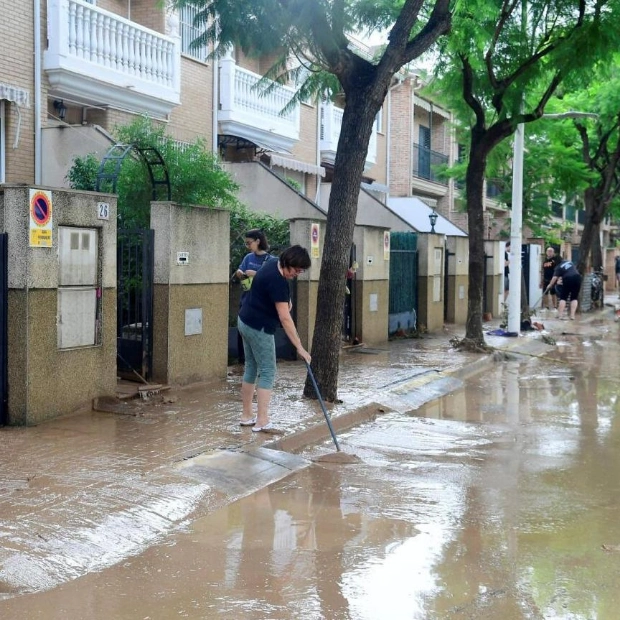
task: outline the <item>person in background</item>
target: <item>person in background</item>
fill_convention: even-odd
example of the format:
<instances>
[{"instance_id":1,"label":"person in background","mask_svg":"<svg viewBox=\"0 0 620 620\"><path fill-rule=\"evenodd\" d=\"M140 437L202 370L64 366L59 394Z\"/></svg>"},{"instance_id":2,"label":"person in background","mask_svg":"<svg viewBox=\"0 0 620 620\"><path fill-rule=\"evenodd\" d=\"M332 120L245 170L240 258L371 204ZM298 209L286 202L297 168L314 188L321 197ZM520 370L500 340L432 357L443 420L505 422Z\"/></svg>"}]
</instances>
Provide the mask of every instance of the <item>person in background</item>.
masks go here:
<instances>
[{"instance_id":1,"label":"person in background","mask_svg":"<svg viewBox=\"0 0 620 620\"><path fill-rule=\"evenodd\" d=\"M511 243L509 240L506 244L505 249L504 275L504 302L507 298L509 293L509 283L510 263L510 259L509 255L510 251Z\"/></svg>"},{"instance_id":2,"label":"person in background","mask_svg":"<svg viewBox=\"0 0 620 620\"><path fill-rule=\"evenodd\" d=\"M557 309L557 298L555 290L555 287L551 288L549 286L554 274L554 272L559 262L559 257L555 255L555 251L553 247L548 247L546 251L546 256L543 262L543 282L542 286L543 290L549 289L550 293L549 295L543 295L543 299L542 306L548 309ZM547 303L545 305L545 299L547 299Z\"/></svg>"},{"instance_id":3,"label":"person in background","mask_svg":"<svg viewBox=\"0 0 620 620\"><path fill-rule=\"evenodd\" d=\"M543 295L547 294L556 284L561 279L562 284L558 294L560 300L558 306L558 314L559 318L564 319L564 311L568 300L570 299L570 319L574 321L578 305L578 300L582 279L574 264L570 260L562 259L555 269L554 274L548 286L544 291Z\"/></svg>"},{"instance_id":4,"label":"person in background","mask_svg":"<svg viewBox=\"0 0 620 620\"><path fill-rule=\"evenodd\" d=\"M616 283L618 288L619 294L619 299L620 297L620 256L616 256L615 259L615 273Z\"/></svg>"},{"instance_id":5,"label":"person in background","mask_svg":"<svg viewBox=\"0 0 620 620\"><path fill-rule=\"evenodd\" d=\"M302 345L291 315L291 301L288 281L293 279L310 267L311 261L307 250L299 245L288 247L277 260L268 260L254 277L253 283L240 311L238 319L238 327L243 339L245 355L245 369L242 382L241 393L243 407L240 426L253 426L252 431L276 432L269 416L269 408L276 371L275 332L280 323L299 356L309 364L312 358ZM255 386L257 395L257 414L253 416L252 403Z\"/></svg>"},{"instance_id":6,"label":"person in background","mask_svg":"<svg viewBox=\"0 0 620 620\"><path fill-rule=\"evenodd\" d=\"M242 287L242 291L240 301L240 308L252 285L253 278L266 261L273 257L268 254L269 246L266 236L262 230L256 229L251 229L245 235L245 246L251 251L245 255L235 274ZM237 339L238 360L241 365L245 362L244 354L242 336L238 332Z\"/></svg>"}]
</instances>

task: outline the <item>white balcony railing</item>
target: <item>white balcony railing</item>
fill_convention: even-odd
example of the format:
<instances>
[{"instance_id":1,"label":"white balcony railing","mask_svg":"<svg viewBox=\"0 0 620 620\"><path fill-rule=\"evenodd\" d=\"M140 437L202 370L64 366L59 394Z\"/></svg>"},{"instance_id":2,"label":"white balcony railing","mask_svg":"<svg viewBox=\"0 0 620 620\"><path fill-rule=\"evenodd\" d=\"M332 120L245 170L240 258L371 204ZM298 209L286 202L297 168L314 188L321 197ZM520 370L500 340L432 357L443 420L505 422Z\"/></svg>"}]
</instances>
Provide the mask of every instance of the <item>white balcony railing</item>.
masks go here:
<instances>
[{"instance_id":1,"label":"white balcony railing","mask_svg":"<svg viewBox=\"0 0 620 620\"><path fill-rule=\"evenodd\" d=\"M178 38L163 35L81 0L48 0L48 36L49 45L44 57L44 67L54 94L87 102L116 104L133 109L165 114L180 102L180 42Z\"/></svg>"},{"instance_id":2,"label":"white balcony railing","mask_svg":"<svg viewBox=\"0 0 620 620\"><path fill-rule=\"evenodd\" d=\"M338 142L342 127L343 110L330 102L322 104L321 109L320 146L322 160L329 163L334 163L337 149ZM366 170L370 168L376 163L377 155L377 137L376 126L373 129L370 139L365 165Z\"/></svg>"},{"instance_id":3,"label":"white balcony railing","mask_svg":"<svg viewBox=\"0 0 620 620\"><path fill-rule=\"evenodd\" d=\"M264 88L256 87L262 76L237 66L232 57L228 56L220 60L220 93L218 117L220 133L234 135L246 138L254 142L279 150L289 151L299 139L300 117L299 105L295 105L291 110L283 114L282 110L290 103L294 95L294 89L279 85L266 94Z\"/></svg>"}]
</instances>

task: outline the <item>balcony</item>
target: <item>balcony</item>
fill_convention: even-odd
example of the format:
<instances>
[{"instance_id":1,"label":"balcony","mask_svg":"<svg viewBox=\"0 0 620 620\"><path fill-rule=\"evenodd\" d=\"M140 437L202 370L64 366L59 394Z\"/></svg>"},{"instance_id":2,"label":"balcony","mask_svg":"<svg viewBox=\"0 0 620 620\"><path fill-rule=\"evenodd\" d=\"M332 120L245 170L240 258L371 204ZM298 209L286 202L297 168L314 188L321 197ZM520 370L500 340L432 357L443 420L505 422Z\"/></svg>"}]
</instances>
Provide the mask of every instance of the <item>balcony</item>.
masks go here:
<instances>
[{"instance_id":1,"label":"balcony","mask_svg":"<svg viewBox=\"0 0 620 620\"><path fill-rule=\"evenodd\" d=\"M344 111L329 102L321 105L320 149L322 161L331 164L335 162L337 147L342 125L342 120ZM365 163L365 170L369 169L376 163L377 157L377 135L376 128L373 127Z\"/></svg>"},{"instance_id":2,"label":"balcony","mask_svg":"<svg viewBox=\"0 0 620 620\"><path fill-rule=\"evenodd\" d=\"M218 120L220 134L237 136L248 139L257 145L273 151L290 152L293 146L299 141L300 123L300 112L298 104L291 110L283 114L282 110L290 103L295 93L293 89L277 84L268 93L258 84L262 77L237 65L232 57L226 57L220 60L220 82Z\"/></svg>"},{"instance_id":3,"label":"balcony","mask_svg":"<svg viewBox=\"0 0 620 620\"><path fill-rule=\"evenodd\" d=\"M436 171L436 167L442 165L446 166L449 161L448 156L431 150L418 144L413 144L413 166L412 173L414 177L430 181L447 186L448 182L447 178L440 178Z\"/></svg>"},{"instance_id":4,"label":"balcony","mask_svg":"<svg viewBox=\"0 0 620 620\"><path fill-rule=\"evenodd\" d=\"M180 102L180 41L177 36L169 37L148 29L108 11L99 8L82 0L48 0L48 48L45 52L43 66L50 83L50 95L92 105L113 105L137 112L146 112L163 118Z\"/></svg>"}]
</instances>

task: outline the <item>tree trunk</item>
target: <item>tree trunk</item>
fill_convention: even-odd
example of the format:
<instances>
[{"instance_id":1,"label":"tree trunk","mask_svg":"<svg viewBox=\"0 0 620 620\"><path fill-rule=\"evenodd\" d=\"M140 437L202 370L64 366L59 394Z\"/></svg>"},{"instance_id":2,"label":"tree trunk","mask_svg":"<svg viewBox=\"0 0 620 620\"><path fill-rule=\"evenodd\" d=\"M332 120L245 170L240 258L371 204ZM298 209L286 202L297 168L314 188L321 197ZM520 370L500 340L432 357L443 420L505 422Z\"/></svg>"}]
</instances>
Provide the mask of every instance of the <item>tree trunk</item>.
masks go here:
<instances>
[{"instance_id":1,"label":"tree trunk","mask_svg":"<svg viewBox=\"0 0 620 620\"><path fill-rule=\"evenodd\" d=\"M472 142L466 174L466 196L468 215L469 254L469 274L468 307L465 338L474 345L484 347L485 343L482 328L482 317L485 268L484 245L483 208L483 185L486 166L486 154L480 144L480 140L476 140L476 133L473 131Z\"/></svg>"},{"instance_id":2,"label":"tree trunk","mask_svg":"<svg viewBox=\"0 0 620 620\"><path fill-rule=\"evenodd\" d=\"M322 258L317 300L317 310L312 348L312 367L321 393L326 401L337 401L337 390L345 292L345 280L353 238L355 221L363 171L374 120L379 108L371 103L368 94L347 93L347 98L338 145L328 210L325 240ZM316 397L311 380L307 378L303 394L308 397Z\"/></svg>"},{"instance_id":3,"label":"tree trunk","mask_svg":"<svg viewBox=\"0 0 620 620\"><path fill-rule=\"evenodd\" d=\"M579 249L579 260L577 265L577 269L582 275L589 271L591 265L595 268L603 264L596 261L601 261L601 252L599 238L600 223L604 214L600 212L604 207L598 197L598 193L597 188L589 187L584 193L585 219ZM598 245L598 249L594 255L592 251Z\"/></svg>"}]
</instances>

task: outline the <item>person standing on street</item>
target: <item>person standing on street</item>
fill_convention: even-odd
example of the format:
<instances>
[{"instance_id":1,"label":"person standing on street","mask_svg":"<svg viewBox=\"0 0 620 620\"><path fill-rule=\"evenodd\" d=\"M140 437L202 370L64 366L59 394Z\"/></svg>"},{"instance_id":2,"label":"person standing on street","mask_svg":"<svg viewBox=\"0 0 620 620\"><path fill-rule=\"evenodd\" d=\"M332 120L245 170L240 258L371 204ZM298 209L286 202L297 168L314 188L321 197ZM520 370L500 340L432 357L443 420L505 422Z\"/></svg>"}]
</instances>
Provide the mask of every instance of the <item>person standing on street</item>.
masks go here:
<instances>
[{"instance_id":1,"label":"person standing on street","mask_svg":"<svg viewBox=\"0 0 620 620\"><path fill-rule=\"evenodd\" d=\"M543 301L542 306L548 309L557 309L557 298L555 288L550 288L550 283L553 277L556 268L559 262L559 257L555 256L555 251L553 247L548 247L546 251L546 256L543 265L543 284L542 286L543 290L549 289L550 293L549 295L543 295ZM545 305L545 299L547 299L547 303Z\"/></svg>"},{"instance_id":2,"label":"person standing on street","mask_svg":"<svg viewBox=\"0 0 620 620\"><path fill-rule=\"evenodd\" d=\"M266 261L273 257L268 253L269 245L266 236L262 230L256 229L252 229L245 233L245 247L250 251L243 258L241 263L235 273L236 278L240 281L242 290L239 307L240 309L252 285L253 278ZM245 362L243 346L243 341L239 332L237 338L238 361L241 365Z\"/></svg>"},{"instance_id":3,"label":"person standing on street","mask_svg":"<svg viewBox=\"0 0 620 620\"><path fill-rule=\"evenodd\" d=\"M559 294L558 314L559 318L564 319L564 311L568 300L570 299L570 319L574 321L578 305L578 300L582 279L574 264L570 260L563 259L558 265L550 282L543 295L547 294L552 287L561 279L561 287Z\"/></svg>"},{"instance_id":4,"label":"person standing on street","mask_svg":"<svg viewBox=\"0 0 620 620\"><path fill-rule=\"evenodd\" d=\"M509 255L512 242L508 241L505 246L504 267L504 302L507 298L509 293L509 287L510 259Z\"/></svg>"},{"instance_id":5,"label":"person standing on street","mask_svg":"<svg viewBox=\"0 0 620 620\"><path fill-rule=\"evenodd\" d=\"M245 369L242 382L241 393L243 409L240 422L240 426L253 426L252 431L276 432L269 416L269 408L276 371L275 331L280 324L300 357L309 364L312 356L303 347L291 315L291 301L288 281L293 279L310 267L311 261L307 250L297 244L283 251L278 260L268 260L256 274L248 295L244 300L238 319L238 327L243 339L245 355ZM257 398L257 415L252 414L252 402L256 384Z\"/></svg>"}]
</instances>

